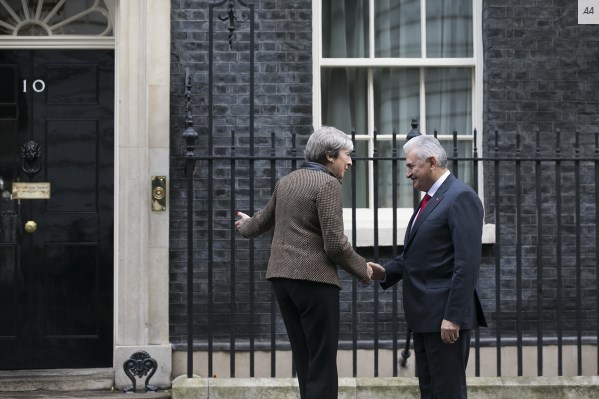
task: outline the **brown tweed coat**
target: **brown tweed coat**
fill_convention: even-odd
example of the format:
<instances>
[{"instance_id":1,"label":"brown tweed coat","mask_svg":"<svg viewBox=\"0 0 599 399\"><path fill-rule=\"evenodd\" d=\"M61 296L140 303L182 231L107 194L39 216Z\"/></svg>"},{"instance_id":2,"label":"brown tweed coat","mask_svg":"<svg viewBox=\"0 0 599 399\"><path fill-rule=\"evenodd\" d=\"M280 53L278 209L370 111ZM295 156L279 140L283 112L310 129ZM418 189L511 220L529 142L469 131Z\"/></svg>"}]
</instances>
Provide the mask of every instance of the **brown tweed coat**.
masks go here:
<instances>
[{"instance_id":1,"label":"brown tweed coat","mask_svg":"<svg viewBox=\"0 0 599 399\"><path fill-rule=\"evenodd\" d=\"M342 189L340 181L334 176L319 170L301 168L292 172L279 180L266 207L241 224L239 231L245 237L250 238L258 236L274 227L274 233L266 278L282 278L306 280L340 286L337 271L337 265L359 279L367 278L367 269L366 260L355 252L344 233L342 210Z\"/></svg>"}]
</instances>

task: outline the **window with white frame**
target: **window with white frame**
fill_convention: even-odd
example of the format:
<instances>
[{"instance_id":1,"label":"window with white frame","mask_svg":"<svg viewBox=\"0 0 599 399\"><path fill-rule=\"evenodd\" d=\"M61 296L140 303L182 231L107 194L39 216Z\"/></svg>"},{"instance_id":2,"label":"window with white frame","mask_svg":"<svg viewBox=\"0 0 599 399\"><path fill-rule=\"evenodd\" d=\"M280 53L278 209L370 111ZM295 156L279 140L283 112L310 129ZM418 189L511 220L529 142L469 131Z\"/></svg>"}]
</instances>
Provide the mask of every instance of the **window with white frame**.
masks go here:
<instances>
[{"instance_id":1,"label":"window with white frame","mask_svg":"<svg viewBox=\"0 0 599 399\"><path fill-rule=\"evenodd\" d=\"M314 125L332 125L346 132L356 131L356 156L368 157L373 155L375 129L378 157L391 157L392 132L397 132L398 157L404 157L401 147L411 126L411 118L417 118L421 133L433 134L434 130L451 158L454 151L453 132L458 132L458 153L460 157L471 157L474 144L473 128L482 124L480 99L482 95L481 6L477 0L318 0L313 2L314 24ZM391 161L379 161L378 182L373 181L372 163L362 162L349 173L355 173L358 186L355 206L363 213L377 209L381 212L392 207ZM397 205L410 216L413 203L412 183L405 178L405 162L398 162ZM463 180L472 184L471 168L463 162L464 167L454 172ZM352 207L351 185L346 183L344 203L347 208ZM373 195L375 183L378 189L378 204L374 204ZM351 174L346 174L343 181L351 181Z\"/></svg>"}]
</instances>

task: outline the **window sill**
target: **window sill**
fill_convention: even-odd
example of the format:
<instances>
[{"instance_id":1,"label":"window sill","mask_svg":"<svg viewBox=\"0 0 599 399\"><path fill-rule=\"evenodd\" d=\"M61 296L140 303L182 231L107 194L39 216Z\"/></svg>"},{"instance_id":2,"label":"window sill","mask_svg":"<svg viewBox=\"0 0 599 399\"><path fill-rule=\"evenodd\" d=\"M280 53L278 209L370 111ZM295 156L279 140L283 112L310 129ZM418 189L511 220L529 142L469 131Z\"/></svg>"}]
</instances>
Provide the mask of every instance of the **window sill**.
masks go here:
<instances>
[{"instance_id":1,"label":"window sill","mask_svg":"<svg viewBox=\"0 0 599 399\"><path fill-rule=\"evenodd\" d=\"M375 245L374 238L374 218L373 211L368 209L358 209L356 216L356 247L372 247ZM393 246L393 219L391 209L379 209L378 218L378 246ZM408 223L412 213L411 209L397 209L397 228L396 245L402 246ZM494 244L496 239L495 234L495 224L485 224L483 227L482 244ZM352 229L352 218L351 209L344 209L344 226L345 234L353 244Z\"/></svg>"}]
</instances>

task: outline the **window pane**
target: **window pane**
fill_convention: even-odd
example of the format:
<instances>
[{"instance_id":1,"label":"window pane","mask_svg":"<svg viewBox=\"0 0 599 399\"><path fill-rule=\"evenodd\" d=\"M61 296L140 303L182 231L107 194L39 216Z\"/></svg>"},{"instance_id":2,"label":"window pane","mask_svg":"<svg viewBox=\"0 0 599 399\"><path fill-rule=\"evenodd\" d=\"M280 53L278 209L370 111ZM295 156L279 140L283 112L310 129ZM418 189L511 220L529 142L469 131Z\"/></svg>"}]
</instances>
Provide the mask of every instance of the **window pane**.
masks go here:
<instances>
[{"instance_id":1,"label":"window pane","mask_svg":"<svg viewBox=\"0 0 599 399\"><path fill-rule=\"evenodd\" d=\"M367 208L369 205L368 198L369 194L368 161L355 158L364 158L368 157L368 141L355 141L355 154L353 157L353 164L343 178L343 204L344 208L350 208L353 206L352 195L356 195L356 208ZM353 174L355 174L356 183L355 186L352 184ZM355 194L351 193L355 190Z\"/></svg>"},{"instance_id":2,"label":"window pane","mask_svg":"<svg viewBox=\"0 0 599 399\"><path fill-rule=\"evenodd\" d=\"M349 134L354 128L357 134L367 134L367 70L358 68L332 68L322 70L321 78L322 102L322 124L325 125L333 126Z\"/></svg>"},{"instance_id":3,"label":"window pane","mask_svg":"<svg viewBox=\"0 0 599 399\"><path fill-rule=\"evenodd\" d=\"M411 118L419 116L419 100L420 96L419 81L419 69L414 68L406 69L377 68L373 70L374 100L375 125L379 134L392 134L394 131L401 135L408 132L411 128Z\"/></svg>"},{"instance_id":4,"label":"window pane","mask_svg":"<svg viewBox=\"0 0 599 399\"><path fill-rule=\"evenodd\" d=\"M392 160L384 161L378 161L378 187L379 191L378 206L382 208L393 208L393 183L397 188L396 195L398 208L413 208L413 186L412 181L406 178L405 155L402 147L405 142L405 134L397 135L395 157L393 153L393 141L378 141L379 151L380 158L390 158L392 157L396 159L395 164L396 175L394 179L393 172L394 163Z\"/></svg>"},{"instance_id":5,"label":"window pane","mask_svg":"<svg viewBox=\"0 0 599 399\"><path fill-rule=\"evenodd\" d=\"M17 15L20 20L24 19L25 15L24 11L22 7L22 0L7 0L4 2L0 2L0 18L1 20L11 24L17 24L21 21L16 21L12 15L11 11Z\"/></svg>"},{"instance_id":6,"label":"window pane","mask_svg":"<svg viewBox=\"0 0 599 399\"><path fill-rule=\"evenodd\" d=\"M54 30L53 35L67 35L71 34L92 35L99 35L106 31L109 23L105 15L97 12L94 12L81 17L70 23Z\"/></svg>"},{"instance_id":7,"label":"window pane","mask_svg":"<svg viewBox=\"0 0 599 399\"><path fill-rule=\"evenodd\" d=\"M20 28L18 32L18 36L48 36L48 34L47 30L40 26L36 24L25 24Z\"/></svg>"},{"instance_id":8,"label":"window pane","mask_svg":"<svg viewBox=\"0 0 599 399\"><path fill-rule=\"evenodd\" d=\"M105 1L91 0L71 0L67 1L61 0L1 0L0 5L0 19L4 24L0 29L0 35L35 36L68 35L112 35L112 24L107 5Z\"/></svg>"},{"instance_id":9,"label":"window pane","mask_svg":"<svg viewBox=\"0 0 599 399\"><path fill-rule=\"evenodd\" d=\"M322 56L325 58L363 58L368 57L369 52L368 43L368 0L322 0Z\"/></svg>"},{"instance_id":10,"label":"window pane","mask_svg":"<svg viewBox=\"0 0 599 399\"><path fill-rule=\"evenodd\" d=\"M457 146L454 145L453 141L442 140L440 141L446 152L448 157L448 169L457 177L466 183L473 187L474 182L473 169L473 161L468 161L460 160L457 164L457 168L452 159L461 158L471 158L473 153L473 144L471 140L461 140L457 141Z\"/></svg>"},{"instance_id":11,"label":"window pane","mask_svg":"<svg viewBox=\"0 0 599 399\"><path fill-rule=\"evenodd\" d=\"M472 69L468 68L427 68L425 82L426 88L426 132L431 133L435 130L440 134L451 134L454 130L461 134L471 134L472 130Z\"/></svg>"},{"instance_id":12,"label":"window pane","mask_svg":"<svg viewBox=\"0 0 599 399\"><path fill-rule=\"evenodd\" d=\"M427 57L473 57L473 31L472 8L472 0L427 0L426 5L426 13Z\"/></svg>"},{"instance_id":13,"label":"window pane","mask_svg":"<svg viewBox=\"0 0 599 399\"><path fill-rule=\"evenodd\" d=\"M376 57L421 57L420 16L420 0L380 0L375 3L375 45Z\"/></svg>"}]
</instances>

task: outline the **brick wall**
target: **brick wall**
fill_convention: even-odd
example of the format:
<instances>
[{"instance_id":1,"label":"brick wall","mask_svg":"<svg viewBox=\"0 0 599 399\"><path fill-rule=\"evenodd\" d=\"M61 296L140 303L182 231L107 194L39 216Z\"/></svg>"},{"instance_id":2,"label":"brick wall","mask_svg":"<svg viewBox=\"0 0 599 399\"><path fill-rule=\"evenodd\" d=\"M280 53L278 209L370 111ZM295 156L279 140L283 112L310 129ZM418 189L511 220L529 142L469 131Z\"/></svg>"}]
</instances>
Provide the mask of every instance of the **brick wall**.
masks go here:
<instances>
[{"instance_id":1,"label":"brick wall","mask_svg":"<svg viewBox=\"0 0 599 399\"><path fill-rule=\"evenodd\" d=\"M231 153L231 134L235 131L235 151L238 156L249 155L251 146L255 155L270 155L271 133L275 134L276 150L279 155L288 155L291 133L297 134L298 145L303 146L312 130L312 82L311 1L273 0L255 2L253 143L250 143L250 21L248 8L238 8L236 27L232 37L232 49L228 48L228 22L219 22L217 16L227 18L227 2L215 10L213 45L213 154L227 155ZM236 336L247 341L252 328L257 340L269 340L271 315L270 284L263 279L270 246L270 235L255 239L254 263L250 263L249 241L238 237L235 257L231 260L231 205L230 162L212 164L214 231L207 231L208 172L211 165L206 161L198 161L195 173L195 242L196 272L194 277L197 335L200 340L207 337L208 235L213 239L213 309L212 330L216 340L227 341L232 320ZM173 343L185 342L186 329L186 196L182 154L184 150L181 134L185 128L184 71L188 67L193 77L192 93L194 126L199 134L196 156L210 154L208 110L209 98L209 2L197 0L172 0L172 55L171 112L172 116L171 213L170 291L171 335ZM268 163L258 162L252 166L246 160L236 163L236 208L246 212L263 207L270 194L272 181ZM250 267L253 271L253 317L256 326L250 326ZM231 267L236 269L235 300L231 301ZM279 165L275 178L290 172L291 164ZM250 167L254 167L254 190L250 192ZM276 330L281 337L286 337L280 319ZM235 305L234 318L230 317L232 301Z\"/></svg>"},{"instance_id":2,"label":"brick wall","mask_svg":"<svg viewBox=\"0 0 599 399\"><path fill-rule=\"evenodd\" d=\"M214 40L213 135L210 141L208 114L209 91L208 76L208 2L196 0L172 0L171 110L170 293L171 340L176 346L186 341L186 194L183 167L184 144L180 136L185 127L183 76L186 66L193 73L193 124L199 135L196 154L202 156L210 154L227 155L231 153L231 130L235 130L235 154L248 155L252 144L255 154L270 154L270 136L274 131L277 155L289 155L290 133L297 133L301 149L312 128L311 1L255 1L255 78L254 141L250 144L249 29L246 10L237 10L238 22L233 37L233 50L229 50L227 22L216 22ZM598 90L599 26L576 24L576 1L534 2L487 0L483 1L484 95L483 157L494 155L495 141L493 131L499 130L498 150L503 158L515 154L518 141L523 154L536 152L536 129L540 130L540 152L555 155L556 129L561 129L561 151L564 158L574 154L574 131L580 128L581 157L593 153L599 101ZM575 203L581 199L574 196L575 165L564 161L559 179L563 201L561 231L556 224L557 177L554 166L543 165L541 178L534 175L534 164L522 164L520 185L516 185L516 163L506 163L494 174L493 163L485 163L485 202L487 223L495 223L496 204L500 204L500 234L497 245L484 246L480 281L482 301L492 328L480 330L482 338L494 338L499 325L503 337L536 336L539 305L543 312L541 324L547 338L560 328L569 336L577 334L577 288L581 291L582 335L592 335L596 324L595 215L581 218L581 267L576 267ZM235 256L231 255L232 230L231 197L236 196L235 208L247 211L261 208L269 197L273 181L291 170L290 161L278 161L274 173L267 162L236 161L234 189L230 186L231 163L200 160L194 175L195 298L196 342L203 344L210 333L217 343L227 344L232 328L238 342L246 342L251 335L261 344L270 342L272 314L270 284L263 280L270 249L270 235L255 239L253 254L248 240L237 237ZM356 320L353 316L351 279L341 271L343 289L341 295L341 341L352 340L352 321L356 321L357 338L371 343L376 333L381 340L392 339L392 305L394 292L378 290L379 316L374 317L375 286L357 287ZM581 190L591 198L582 198L582 208L594 210L594 181L588 163L582 163ZM537 207L542 206L542 290L537 289ZM275 306L275 335L280 342L286 341L285 331ZM400 300L398 317L400 339L406 332ZM501 323L495 310L497 286L500 290ZM392 256L391 248L380 248L381 263ZM543 180L542 197L535 198L536 179ZM372 247L359 250L369 260L375 255ZM212 315L208 311L208 288L212 288ZM212 229L208 229L208 206L212 206ZM208 173L213 174L212 194L209 198ZM213 261L210 280L207 260L211 254ZM225 18L226 3L215 12ZM500 192L495 192L494 175L499 179ZM250 173L255 177L253 191L250 187ZM232 291L232 267L236 273ZM555 259L561 249L563 260ZM558 317L555 308L562 306Z\"/></svg>"},{"instance_id":3,"label":"brick wall","mask_svg":"<svg viewBox=\"0 0 599 399\"><path fill-rule=\"evenodd\" d=\"M557 0L549 2L531 2L500 0L485 0L484 4L483 25L485 72L484 107L485 131L498 129L503 133L542 131L544 135L550 135L558 128L571 136L576 127L584 131L598 126L599 103L597 93L599 82L599 27L595 25L577 25L577 1ZM553 141L548 140L550 149Z\"/></svg>"},{"instance_id":4,"label":"brick wall","mask_svg":"<svg viewBox=\"0 0 599 399\"><path fill-rule=\"evenodd\" d=\"M595 188L594 163L581 161L580 168L581 195L575 196L576 162L563 161L557 173L555 163L548 162L540 165L540 176L532 163L522 163L519 184L515 184L518 165L507 163L496 173L492 163L486 164L485 201L488 222L495 223L496 204L500 206L501 234L493 251L500 251L499 274L495 273L495 256L487 258L481 277L486 304L495 311L495 287L501 287L501 326L504 336L514 336L520 328L524 336L535 336L539 324L546 332L546 337L554 336L560 328L566 336L577 335L577 316L584 315L580 323L583 335L592 335L596 325L596 289L597 285L595 233ZM561 0L535 2L496 0L484 0L483 5L484 77L484 155L495 155L495 130L499 131L498 154L505 158L517 153L555 157L559 147L560 157L567 159L576 155L576 130L580 131L578 157L593 157L595 150L595 134L599 126L599 25L577 25L577 1ZM576 204L581 207L580 228L576 226ZM542 244L542 260L537 263L538 241ZM577 232L579 232L580 260L576 259ZM500 191L496 193L494 187L496 174L500 184ZM516 289L519 284L523 288L520 304ZM537 197L535 185L541 181L541 196ZM541 240L537 239L539 220L542 227ZM494 325L498 314L490 312ZM582 300L577 304L577 289ZM540 286L537 280L540 275L542 281ZM537 309L542 309L540 320Z\"/></svg>"}]
</instances>

